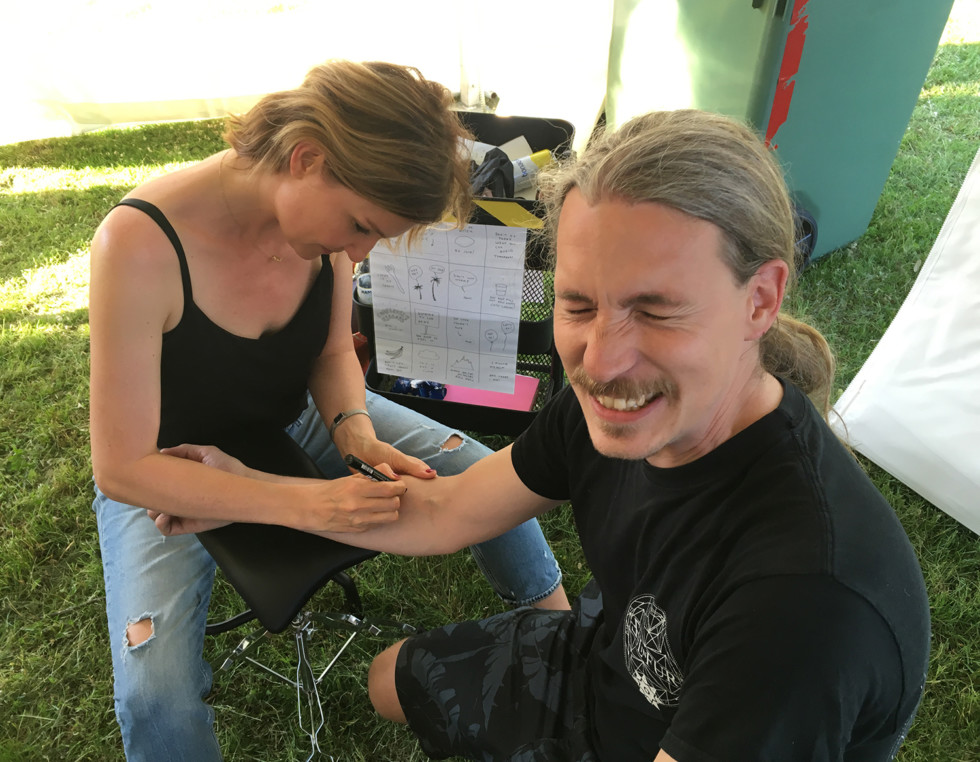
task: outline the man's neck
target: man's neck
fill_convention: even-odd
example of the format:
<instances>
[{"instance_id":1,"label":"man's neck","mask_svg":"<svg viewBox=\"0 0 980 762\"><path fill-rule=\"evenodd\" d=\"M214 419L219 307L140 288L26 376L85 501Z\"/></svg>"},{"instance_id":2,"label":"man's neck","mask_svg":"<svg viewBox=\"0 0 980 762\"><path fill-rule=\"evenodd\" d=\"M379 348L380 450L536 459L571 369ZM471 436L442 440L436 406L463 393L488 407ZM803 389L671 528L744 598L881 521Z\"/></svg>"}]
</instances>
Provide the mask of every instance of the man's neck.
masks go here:
<instances>
[{"instance_id":1,"label":"man's neck","mask_svg":"<svg viewBox=\"0 0 980 762\"><path fill-rule=\"evenodd\" d=\"M780 381L770 374L761 370L752 375L732 398L725 409L725 403L695 442L682 448L673 443L646 458L647 462L659 468L674 468L694 461L706 455L777 408L782 400L784 390Z\"/></svg>"}]
</instances>

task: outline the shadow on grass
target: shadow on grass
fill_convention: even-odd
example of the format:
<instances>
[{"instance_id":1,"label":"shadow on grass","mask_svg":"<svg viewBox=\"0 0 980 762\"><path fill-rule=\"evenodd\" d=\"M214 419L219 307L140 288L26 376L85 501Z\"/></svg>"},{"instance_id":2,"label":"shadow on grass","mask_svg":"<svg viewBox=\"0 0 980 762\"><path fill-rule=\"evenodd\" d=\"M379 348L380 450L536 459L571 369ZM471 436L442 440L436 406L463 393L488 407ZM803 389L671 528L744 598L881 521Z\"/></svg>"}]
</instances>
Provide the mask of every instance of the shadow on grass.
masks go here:
<instances>
[{"instance_id":1,"label":"shadow on grass","mask_svg":"<svg viewBox=\"0 0 980 762\"><path fill-rule=\"evenodd\" d=\"M938 48L924 85L924 90L945 85L975 85L977 81L977 73L980 69L980 43L973 42L960 44L947 43Z\"/></svg>"}]
</instances>

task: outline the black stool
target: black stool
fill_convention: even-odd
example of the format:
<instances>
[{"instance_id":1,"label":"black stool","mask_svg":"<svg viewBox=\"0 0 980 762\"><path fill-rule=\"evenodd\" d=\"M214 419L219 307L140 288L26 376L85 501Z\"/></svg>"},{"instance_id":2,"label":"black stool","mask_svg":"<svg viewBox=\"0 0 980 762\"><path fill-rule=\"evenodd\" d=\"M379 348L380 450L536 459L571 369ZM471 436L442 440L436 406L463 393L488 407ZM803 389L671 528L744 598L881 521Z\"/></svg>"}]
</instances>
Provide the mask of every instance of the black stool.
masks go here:
<instances>
[{"instance_id":1,"label":"black stool","mask_svg":"<svg viewBox=\"0 0 980 762\"><path fill-rule=\"evenodd\" d=\"M210 635L226 632L256 619L260 626L212 664L215 672L227 670L243 659L296 688L300 729L311 738L310 760L320 751L319 734L325 723L318 685L358 634L405 636L417 631L409 624L365 616L357 586L346 570L379 554L375 551L365 550L289 528L273 525L237 523L196 535L246 604L247 610L225 621L209 623L205 632ZM250 467L278 475L323 478L312 459L284 431L241 431L220 438L215 444ZM297 651L296 678L292 679L256 660L251 653L269 634L280 633L291 627ZM351 634L318 676L306 655L311 635L317 628L346 631ZM303 609L313 594L332 580L342 588L347 611L323 613Z\"/></svg>"}]
</instances>

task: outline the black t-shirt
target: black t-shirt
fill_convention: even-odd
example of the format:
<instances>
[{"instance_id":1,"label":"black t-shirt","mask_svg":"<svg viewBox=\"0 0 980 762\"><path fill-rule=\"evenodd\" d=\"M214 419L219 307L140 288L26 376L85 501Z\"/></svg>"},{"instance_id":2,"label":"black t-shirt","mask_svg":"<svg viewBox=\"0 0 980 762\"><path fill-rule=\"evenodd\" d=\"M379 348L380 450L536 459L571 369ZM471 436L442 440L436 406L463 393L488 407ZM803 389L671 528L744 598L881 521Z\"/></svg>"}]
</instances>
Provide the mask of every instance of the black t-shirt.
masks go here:
<instances>
[{"instance_id":1,"label":"black t-shirt","mask_svg":"<svg viewBox=\"0 0 980 762\"><path fill-rule=\"evenodd\" d=\"M157 223L173 243L181 270L184 304L179 324L163 335L161 363L161 418L158 447L174 446L183 443L214 444L234 441L237 431L280 430L298 418L306 406L309 374L327 339L332 300L333 272L328 258L323 257L320 271L305 298L288 324L278 331L253 339L232 334L212 322L193 300L193 291L183 247L171 224L157 207L139 199L126 199L120 203L140 209Z\"/></svg>"},{"instance_id":2,"label":"black t-shirt","mask_svg":"<svg viewBox=\"0 0 980 762\"><path fill-rule=\"evenodd\" d=\"M586 558L602 593L604 618L589 663L593 741L602 760L651 762L661 748L680 762L755 760L884 760L892 758L912 719L924 686L929 646L929 609L920 568L903 528L890 507L802 393L787 383L779 408L695 462L671 469L604 457L593 449L579 403L567 388L514 444L513 463L524 484L539 495L571 502Z\"/></svg>"}]
</instances>

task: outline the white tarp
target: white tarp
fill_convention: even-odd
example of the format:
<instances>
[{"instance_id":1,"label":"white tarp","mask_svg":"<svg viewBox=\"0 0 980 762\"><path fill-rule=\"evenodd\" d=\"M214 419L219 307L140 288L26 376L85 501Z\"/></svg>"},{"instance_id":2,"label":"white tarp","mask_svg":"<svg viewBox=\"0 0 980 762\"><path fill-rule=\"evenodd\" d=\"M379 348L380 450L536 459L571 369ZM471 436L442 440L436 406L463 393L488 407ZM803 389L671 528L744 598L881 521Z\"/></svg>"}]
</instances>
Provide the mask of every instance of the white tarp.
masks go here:
<instances>
[{"instance_id":1,"label":"white tarp","mask_svg":"<svg viewBox=\"0 0 980 762\"><path fill-rule=\"evenodd\" d=\"M905 301L880 342L835 406L843 422L835 426L854 448L974 532L980 534L980 156L978 152L933 247Z\"/></svg>"},{"instance_id":2,"label":"white tarp","mask_svg":"<svg viewBox=\"0 0 980 762\"><path fill-rule=\"evenodd\" d=\"M474 77L479 90L496 92L501 99L496 113L564 119L575 125L577 146L587 139L603 104L612 20L611 2L569 4L563 0L496 0L492 3L473 0L362 0L356 3L308 0L279 3L269 0L52 0L42 2L14 0L2 10L4 41L0 48L0 143L73 134L112 124L204 118L244 111L266 92L296 87L310 67L329 58L390 61L418 67L425 76L458 91Z\"/></svg>"}]
</instances>

